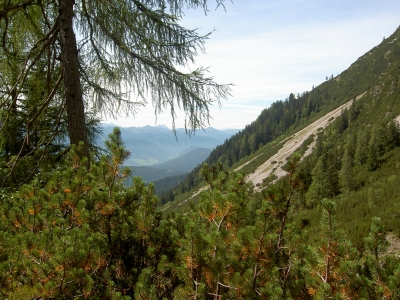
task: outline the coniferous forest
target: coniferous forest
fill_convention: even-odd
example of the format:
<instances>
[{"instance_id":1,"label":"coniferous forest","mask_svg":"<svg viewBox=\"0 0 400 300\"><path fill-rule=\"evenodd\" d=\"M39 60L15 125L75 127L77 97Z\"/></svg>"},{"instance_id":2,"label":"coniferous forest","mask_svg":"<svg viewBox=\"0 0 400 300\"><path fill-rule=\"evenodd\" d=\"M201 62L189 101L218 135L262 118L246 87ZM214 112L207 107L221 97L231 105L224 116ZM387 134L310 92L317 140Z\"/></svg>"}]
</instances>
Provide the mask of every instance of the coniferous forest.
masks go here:
<instances>
[{"instance_id":1,"label":"coniferous forest","mask_svg":"<svg viewBox=\"0 0 400 300\"><path fill-rule=\"evenodd\" d=\"M207 124L209 107L215 96L218 101L229 96L230 86L216 83L201 68L189 74L182 74L175 66L187 64L201 48L206 38L177 24L184 5L207 10L207 1L171 1L168 9L157 1L117 1L110 5L101 1L26 1L5 1L0 8L1 43L0 48L0 298L11 299L400 299L400 29L362 56L345 71L308 91L274 103L263 111L255 121L214 150L204 164L194 170L180 183L157 198L154 185L132 175L130 169L122 166L130 154L125 148L120 129L116 127L105 143L105 150L100 149L93 143L99 133L99 109L121 107L128 112L140 103L130 101L120 83L134 78L133 88L140 96L151 92L156 110L184 108L187 118L187 131L191 132ZM279 151L286 139L327 113L350 100L352 104L316 134L312 135L281 163L286 175L265 178L262 184L255 185L246 179L260 164ZM81 40L75 38L77 29Z\"/></svg>"}]
</instances>

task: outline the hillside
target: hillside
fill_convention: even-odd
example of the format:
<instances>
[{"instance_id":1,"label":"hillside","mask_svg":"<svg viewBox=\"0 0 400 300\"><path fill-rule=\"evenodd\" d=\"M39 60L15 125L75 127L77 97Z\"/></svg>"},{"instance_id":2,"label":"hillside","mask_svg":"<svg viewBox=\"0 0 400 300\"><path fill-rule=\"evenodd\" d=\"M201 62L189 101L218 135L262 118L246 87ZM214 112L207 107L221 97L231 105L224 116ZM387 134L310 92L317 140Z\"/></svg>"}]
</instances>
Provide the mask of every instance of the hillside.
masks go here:
<instances>
[{"instance_id":1,"label":"hillside","mask_svg":"<svg viewBox=\"0 0 400 300\"><path fill-rule=\"evenodd\" d=\"M395 236L400 235L400 223L397 217L400 212L400 192L395 182L400 180L400 128L397 122L400 118L400 28L394 34L362 56L345 71L309 91L297 96L291 95L284 101L276 102L262 112L258 119L213 151L207 161L209 166L216 165L218 161L225 167L245 174L247 181L251 182L262 197L267 198L277 186L282 185L290 169L288 163L294 153L298 153L300 159L296 164L296 171L301 182L291 203L292 220L298 222L306 222L316 230L321 214L321 201L325 198L333 199L337 206L339 227L345 231L354 244L362 248L362 238L368 231L373 216L379 216L387 230L394 232ZM188 207L187 203L197 203L203 182L200 175L200 168L196 168L185 180L162 199L163 203L174 200L163 207L165 211L184 211Z\"/></svg>"},{"instance_id":2,"label":"hillside","mask_svg":"<svg viewBox=\"0 0 400 300\"><path fill-rule=\"evenodd\" d=\"M202 163L210 154L211 150L203 148L190 148L188 152L185 151L178 157L157 165L147 166L142 166L130 167L133 171L133 176L137 176L142 177L144 182L151 182L172 177L189 173L194 168L198 165ZM178 182L175 182L175 186Z\"/></svg>"},{"instance_id":3,"label":"hillside","mask_svg":"<svg viewBox=\"0 0 400 300\"><path fill-rule=\"evenodd\" d=\"M210 165L220 162L226 167L237 168L245 164L247 165L240 170L247 174L252 173L263 164L283 146L282 142L344 104L351 105L351 101L359 99L362 95L366 95L350 108L351 118L360 113L362 107L364 111L360 120L366 124L396 117L399 113L397 102L398 84L399 28L395 33L383 41L380 45L375 47L363 55L346 70L337 76L332 78L308 91L295 95L292 92L286 100L273 103L269 108L263 110L258 118L243 130L237 133L223 144L219 146L211 153L206 162ZM174 195L186 194L200 185L199 168L190 173L187 179L175 188ZM163 202L170 201L171 197L163 198ZM254 184L258 184L262 178L258 178ZM378 105L378 100L387 104Z\"/></svg>"},{"instance_id":4,"label":"hillside","mask_svg":"<svg viewBox=\"0 0 400 300\"><path fill-rule=\"evenodd\" d=\"M176 170L185 173L187 173L194 169L194 167L202 163L209 155L211 151L210 149L200 148L196 148L186 152L187 151L182 152L180 156L176 158L160 164L156 167L169 170Z\"/></svg>"},{"instance_id":5,"label":"hillside","mask_svg":"<svg viewBox=\"0 0 400 300\"><path fill-rule=\"evenodd\" d=\"M323 116L311 124L282 141L283 145L277 153L273 155L256 169L254 172L248 175L247 180L258 186L262 183L264 179L275 175L277 179L287 174L282 168L284 164L293 153L311 136L323 131L323 129L330 125L333 120L338 117L353 104L353 101L349 101ZM315 143L314 143L308 146L308 151L303 155L306 156L311 154ZM356 97L355 101L359 100L365 93L364 93ZM240 170L244 166L240 166L234 170Z\"/></svg>"}]
</instances>

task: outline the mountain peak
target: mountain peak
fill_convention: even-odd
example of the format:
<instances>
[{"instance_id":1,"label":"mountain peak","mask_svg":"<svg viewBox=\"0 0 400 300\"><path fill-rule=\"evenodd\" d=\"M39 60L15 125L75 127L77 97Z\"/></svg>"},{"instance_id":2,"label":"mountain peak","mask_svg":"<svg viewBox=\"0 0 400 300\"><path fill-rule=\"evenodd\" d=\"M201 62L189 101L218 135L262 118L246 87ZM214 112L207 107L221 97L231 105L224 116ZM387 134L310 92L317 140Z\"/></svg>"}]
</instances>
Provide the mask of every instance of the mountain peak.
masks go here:
<instances>
[{"instance_id":1,"label":"mountain peak","mask_svg":"<svg viewBox=\"0 0 400 300\"><path fill-rule=\"evenodd\" d=\"M172 130L170 128L165 125L161 124L159 125L157 125L154 127L163 129Z\"/></svg>"}]
</instances>

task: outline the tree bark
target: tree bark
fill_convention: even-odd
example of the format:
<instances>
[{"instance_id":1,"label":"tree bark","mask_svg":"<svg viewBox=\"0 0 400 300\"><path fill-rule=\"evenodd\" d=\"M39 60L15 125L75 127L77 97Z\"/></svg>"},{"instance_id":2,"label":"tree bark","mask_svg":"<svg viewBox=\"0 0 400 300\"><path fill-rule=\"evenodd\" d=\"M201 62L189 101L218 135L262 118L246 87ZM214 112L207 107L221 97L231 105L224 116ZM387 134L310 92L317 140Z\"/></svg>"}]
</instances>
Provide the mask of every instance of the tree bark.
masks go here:
<instances>
[{"instance_id":1,"label":"tree bark","mask_svg":"<svg viewBox=\"0 0 400 300\"><path fill-rule=\"evenodd\" d=\"M63 75L65 98L66 96L66 108L68 120L68 131L70 140L70 144L77 144L80 142L84 142L84 147L81 154L84 156L89 157L89 148L86 128L83 95L80 79L78 54L76 38L73 28L73 19L74 15L73 8L76 0L59 0L60 5L59 9L60 17L60 33L61 55L61 63Z\"/></svg>"}]
</instances>

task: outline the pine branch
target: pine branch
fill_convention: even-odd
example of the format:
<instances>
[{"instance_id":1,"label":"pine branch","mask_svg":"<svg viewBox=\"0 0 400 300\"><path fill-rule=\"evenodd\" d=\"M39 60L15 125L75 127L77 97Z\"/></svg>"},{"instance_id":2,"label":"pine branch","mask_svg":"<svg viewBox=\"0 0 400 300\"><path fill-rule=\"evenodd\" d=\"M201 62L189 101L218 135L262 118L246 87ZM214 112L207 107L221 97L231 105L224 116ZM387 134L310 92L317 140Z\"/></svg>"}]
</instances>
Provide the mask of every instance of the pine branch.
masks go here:
<instances>
[{"instance_id":1,"label":"pine branch","mask_svg":"<svg viewBox=\"0 0 400 300\"><path fill-rule=\"evenodd\" d=\"M0 22L1 20L1 19L11 12L16 10L23 9L25 10L28 7L35 4L36 2L36 0L27 0L27 1L17 4L13 6L7 7L5 6L3 10L0 10Z\"/></svg>"}]
</instances>

